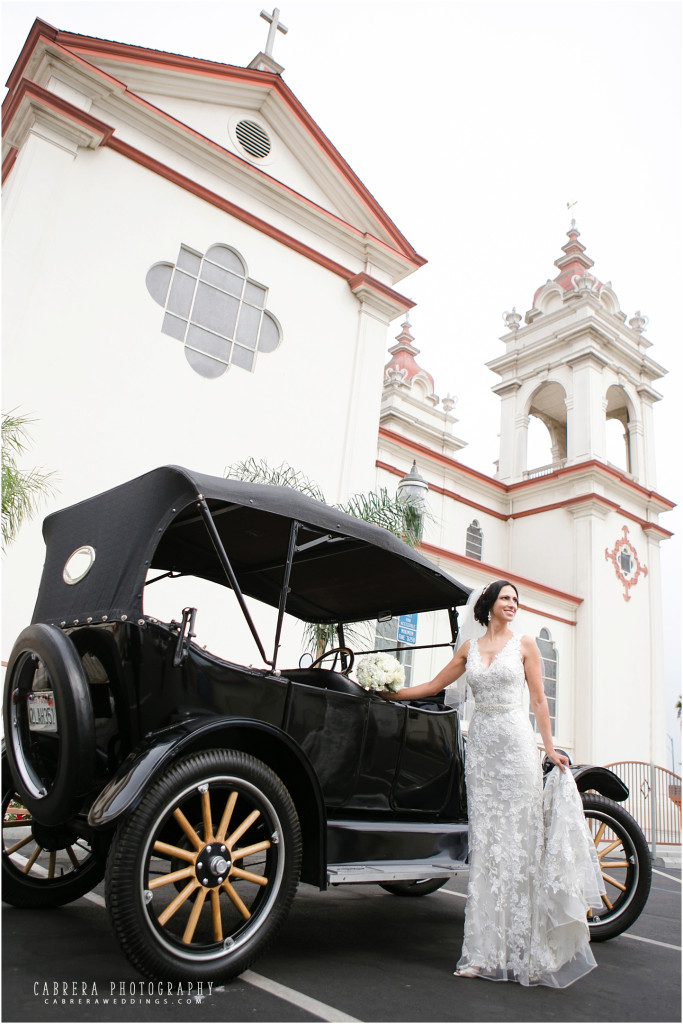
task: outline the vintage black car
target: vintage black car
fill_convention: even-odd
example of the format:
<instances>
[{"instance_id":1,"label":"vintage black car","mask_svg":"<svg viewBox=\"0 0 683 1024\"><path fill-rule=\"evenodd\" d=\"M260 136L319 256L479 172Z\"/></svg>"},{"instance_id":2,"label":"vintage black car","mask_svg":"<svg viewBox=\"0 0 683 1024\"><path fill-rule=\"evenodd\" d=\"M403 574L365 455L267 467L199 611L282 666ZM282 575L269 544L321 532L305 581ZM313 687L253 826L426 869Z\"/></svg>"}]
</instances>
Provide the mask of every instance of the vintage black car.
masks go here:
<instances>
[{"instance_id":1,"label":"vintage black car","mask_svg":"<svg viewBox=\"0 0 683 1024\"><path fill-rule=\"evenodd\" d=\"M389 533L286 488L213 478L168 465L45 519L46 560L32 623L18 637L7 667L4 698L3 803L3 898L15 907L59 907L93 889L106 873L106 901L115 932L131 963L150 979L229 979L247 968L267 947L283 923L300 880L321 888L346 883L377 883L397 895L419 896L435 890L468 865L467 812L463 765L465 753L457 710L440 701L389 702L350 679L354 656L347 639L350 623L445 609L444 662L457 640L457 607L466 601L469 590ZM630 925L646 903L651 875L649 851L637 823L617 804L629 794L621 781L603 767L573 766L609 892L602 912L589 920L594 939L611 938ZM178 606L178 621L160 621L145 613L145 592L155 581L188 575L226 585L242 608L264 667L247 667L217 657L195 643L195 608ZM278 657L285 613L307 623L336 624L339 647L307 667L280 667ZM273 646L267 651L248 605L254 599L276 610Z\"/></svg>"}]
</instances>

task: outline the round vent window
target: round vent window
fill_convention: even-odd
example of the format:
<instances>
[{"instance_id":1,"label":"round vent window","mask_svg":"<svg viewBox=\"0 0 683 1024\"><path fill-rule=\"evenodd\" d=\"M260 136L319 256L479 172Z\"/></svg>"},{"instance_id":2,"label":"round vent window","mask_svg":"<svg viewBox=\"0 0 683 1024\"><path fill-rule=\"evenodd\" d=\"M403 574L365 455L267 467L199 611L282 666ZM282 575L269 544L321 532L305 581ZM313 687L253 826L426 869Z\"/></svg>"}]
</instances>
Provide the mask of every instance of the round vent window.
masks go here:
<instances>
[{"instance_id":1,"label":"round vent window","mask_svg":"<svg viewBox=\"0 0 683 1024\"><path fill-rule=\"evenodd\" d=\"M241 145L249 155L255 158L264 158L270 153L271 145L269 137L263 128L258 124L249 120L241 120L235 127L234 131Z\"/></svg>"},{"instance_id":2,"label":"round vent window","mask_svg":"<svg viewBox=\"0 0 683 1024\"><path fill-rule=\"evenodd\" d=\"M84 545L73 552L68 559L63 570L63 580L68 585L74 585L81 581L89 572L95 560L96 554L94 548L89 545Z\"/></svg>"}]
</instances>

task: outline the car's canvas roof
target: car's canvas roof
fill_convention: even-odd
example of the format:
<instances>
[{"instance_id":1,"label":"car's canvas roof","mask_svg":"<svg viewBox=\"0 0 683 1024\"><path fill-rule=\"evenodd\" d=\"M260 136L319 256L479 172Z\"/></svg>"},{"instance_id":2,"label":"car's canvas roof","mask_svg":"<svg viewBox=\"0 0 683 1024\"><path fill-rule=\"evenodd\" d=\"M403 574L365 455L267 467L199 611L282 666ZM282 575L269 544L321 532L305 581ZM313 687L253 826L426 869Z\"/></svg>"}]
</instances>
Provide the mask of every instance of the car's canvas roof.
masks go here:
<instances>
[{"instance_id":1,"label":"car's canvas roof","mask_svg":"<svg viewBox=\"0 0 683 1024\"><path fill-rule=\"evenodd\" d=\"M172 570L229 585L197 506L198 494L205 497L242 592L277 608L293 519L303 524L296 542L300 545L329 533L327 541L295 555L286 612L310 622L348 622L456 606L465 603L469 590L387 531L339 511L292 489L203 475L177 466L164 466L46 518L43 529L47 555L33 621L70 624L107 619L140 619L143 614L143 585L149 569ZM97 553L90 573L76 585L66 585L61 574L71 553L82 545L90 545Z\"/></svg>"}]
</instances>

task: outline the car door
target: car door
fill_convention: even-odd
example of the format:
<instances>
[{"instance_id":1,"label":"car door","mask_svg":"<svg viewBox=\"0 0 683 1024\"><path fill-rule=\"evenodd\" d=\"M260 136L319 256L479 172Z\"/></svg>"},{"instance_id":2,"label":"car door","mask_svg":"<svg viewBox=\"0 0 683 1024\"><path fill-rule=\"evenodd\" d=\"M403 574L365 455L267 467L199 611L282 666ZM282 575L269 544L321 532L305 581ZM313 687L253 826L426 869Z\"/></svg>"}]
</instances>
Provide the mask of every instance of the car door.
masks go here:
<instances>
[{"instance_id":1,"label":"car door","mask_svg":"<svg viewBox=\"0 0 683 1024\"><path fill-rule=\"evenodd\" d=\"M464 772L463 755L457 710L445 707L437 710L434 706L422 708L409 705L405 710L404 727L400 755L391 796L393 807L398 811L409 811L438 813L445 812L457 817L463 813L464 791Z\"/></svg>"}]
</instances>

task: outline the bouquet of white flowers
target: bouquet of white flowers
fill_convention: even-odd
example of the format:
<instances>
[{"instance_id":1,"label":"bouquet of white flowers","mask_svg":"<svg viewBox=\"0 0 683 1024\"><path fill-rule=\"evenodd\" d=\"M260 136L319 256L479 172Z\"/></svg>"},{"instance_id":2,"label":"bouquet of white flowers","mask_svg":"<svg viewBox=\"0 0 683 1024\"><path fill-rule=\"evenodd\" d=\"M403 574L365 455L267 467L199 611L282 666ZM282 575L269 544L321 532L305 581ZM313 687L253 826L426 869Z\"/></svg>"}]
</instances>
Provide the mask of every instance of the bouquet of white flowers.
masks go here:
<instances>
[{"instance_id":1,"label":"bouquet of white flowers","mask_svg":"<svg viewBox=\"0 0 683 1024\"><path fill-rule=\"evenodd\" d=\"M403 687L405 680L405 673L403 665L394 657L390 654L379 652L365 657L359 661L357 671L357 681L365 689L375 691L388 690L395 693Z\"/></svg>"}]
</instances>

